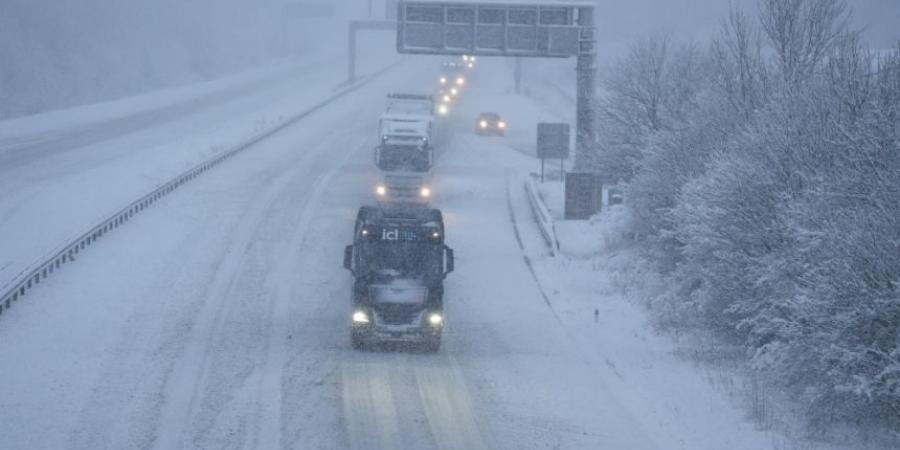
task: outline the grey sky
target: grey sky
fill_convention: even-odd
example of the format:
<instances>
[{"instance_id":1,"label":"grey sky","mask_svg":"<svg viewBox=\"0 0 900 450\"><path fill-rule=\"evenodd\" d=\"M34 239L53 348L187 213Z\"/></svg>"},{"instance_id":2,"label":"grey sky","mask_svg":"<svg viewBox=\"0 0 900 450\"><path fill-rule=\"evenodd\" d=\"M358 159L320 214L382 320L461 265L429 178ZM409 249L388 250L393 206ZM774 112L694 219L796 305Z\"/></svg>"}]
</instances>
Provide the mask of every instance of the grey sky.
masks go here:
<instances>
[{"instance_id":1,"label":"grey sky","mask_svg":"<svg viewBox=\"0 0 900 450\"><path fill-rule=\"evenodd\" d=\"M717 30L722 18L726 16L731 3L741 5L749 13L756 14L758 0L593 0L598 5L597 16L599 37L611 44L615 44L641 37L656 32L663 32L681 36L704 37ZM874 47L888 47L896 44L900 38L900 0L850 0L850 4L854 11L854 26L864 30L864 39Z\"/></svg>"}]
</instances>

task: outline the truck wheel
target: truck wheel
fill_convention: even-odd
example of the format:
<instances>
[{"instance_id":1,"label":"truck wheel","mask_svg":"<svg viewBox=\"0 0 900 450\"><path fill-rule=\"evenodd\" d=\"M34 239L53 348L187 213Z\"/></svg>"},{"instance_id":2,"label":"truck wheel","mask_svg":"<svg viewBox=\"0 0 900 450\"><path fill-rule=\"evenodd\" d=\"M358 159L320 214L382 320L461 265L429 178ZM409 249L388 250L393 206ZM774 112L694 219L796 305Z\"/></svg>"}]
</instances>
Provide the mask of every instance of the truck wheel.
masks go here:
<instances>
[{"instance_id":1,"label":"truck wheel","mask_svg":"<svg viewBox=\"0 0 900 450\"><path fill-rule=\"evenodd\" d=\"M439 351L441 343L441 339L440 335L435 337L431 337L426 339L423 344L423 348L424 352L429 353L435 353Z\"/></svg>"}]
</instances>

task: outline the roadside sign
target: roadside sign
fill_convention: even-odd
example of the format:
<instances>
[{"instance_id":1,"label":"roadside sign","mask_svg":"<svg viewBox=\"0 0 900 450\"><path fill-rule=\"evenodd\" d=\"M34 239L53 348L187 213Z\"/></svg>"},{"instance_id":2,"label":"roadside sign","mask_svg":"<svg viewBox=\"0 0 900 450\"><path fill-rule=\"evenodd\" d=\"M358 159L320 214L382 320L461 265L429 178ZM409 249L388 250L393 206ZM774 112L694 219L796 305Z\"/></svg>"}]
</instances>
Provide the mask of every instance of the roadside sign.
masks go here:
<instances>
[{"instance_id":1,"label":"roadside sign","mask_svg":"<svg viewBox=\"0 0 900 450\"><path fill-rule=\"evenodd\" d=\"M570 129L568 123L538 123L537 128L537 154L539 158L546 159L563 159L568 158L570 146Z\"/></svg>"},{"instance_id":2,"label":"roadside sign","mask_svg":"<svg viewBox=\"0 0 900 450\"><path fill-rule=\"evenodd\" d=\"M397 19L398 24L397 47L399 53L494 56L545 57L569 57L579 55L582 27L579 22L580 10L587 6L550 3L542 5L531 4L480 3L420 1L400 1Z\"/></svg>"},{"instance_id":3,"label":"roadside sign","mask_svg":"<svg viewBox=\"0 0 900 450\"><path fill-rule=\"evenodd\" d=\"M578 170L595 170L591 164L594 159L596 137L594 104L596 68L594 14L596 2L578 1L559 3L548 0L541 4L523 0L521 4L511 0L480 3L470 1L454 2L438 0L399 0L397 7L397 52L403 54L451 55L559 58L576 57L575 146L574 167Z\"/></svg>"},{"instance_id":4,"label":"roadside sign","mask_svg":"<svg viewBox=\"0 0 900 450\"><path fill-rule=\"evenodd\" d=\"M599 175L591 173L566 173L565 180L565 220L586 220L599 211L601 206L602 190Z\"/></svg>"}]
</instances>

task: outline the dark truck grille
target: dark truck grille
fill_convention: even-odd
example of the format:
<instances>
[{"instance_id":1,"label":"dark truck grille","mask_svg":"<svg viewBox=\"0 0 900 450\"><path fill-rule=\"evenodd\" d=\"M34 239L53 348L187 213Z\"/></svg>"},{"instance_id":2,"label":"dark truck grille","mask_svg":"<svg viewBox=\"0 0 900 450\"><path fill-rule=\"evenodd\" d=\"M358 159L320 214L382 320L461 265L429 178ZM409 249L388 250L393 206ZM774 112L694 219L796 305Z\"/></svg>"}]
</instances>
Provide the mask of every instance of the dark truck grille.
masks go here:
<instances>
[{"instance_id":1,"label":"dark truck grille","mask_svg":"<svg viewBox=\"0 0 900 450\"><path fill-rule=\"evenodd\" d=\"M388 325L413 325L421 311L421 306L414 304L380 304L375 306L376 313L381 322Z\"/></svg>"}]
</instances>

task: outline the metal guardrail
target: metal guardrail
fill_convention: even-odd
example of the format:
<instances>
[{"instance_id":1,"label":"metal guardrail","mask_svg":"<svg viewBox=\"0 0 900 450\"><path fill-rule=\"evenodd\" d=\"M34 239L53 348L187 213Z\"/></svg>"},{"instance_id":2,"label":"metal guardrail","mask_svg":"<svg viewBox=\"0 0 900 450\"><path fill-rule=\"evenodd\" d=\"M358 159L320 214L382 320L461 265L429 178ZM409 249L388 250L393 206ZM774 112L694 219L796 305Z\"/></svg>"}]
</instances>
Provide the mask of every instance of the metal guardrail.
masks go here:
<instances>
[{"instance_id":1,"label":"metal guardrail","mask_svg":"<svg viewBox=\"0 0 900 450\"><path fill-rule=\"evenodd\" d=\"M559 251L559 243L556 235L554 220L541 195L536 184L535 175L531 174L525 184L525 188L531 209L540 230L542 236L550 249L552 257L556 255Z\"/></svg>"},{"instance_id":2,"label":"metal guardrail","mask_svg":"<svg viewBox=\"0 0 900 450\"><path fill-rule=\"evenodd\" d=\"M176 189L226 160L294 124L338 99L353 92L372 81L384 73L400 64L399 62L385 67L354 84L349 85L316 104L290 117L283 122L267 130L262 131L249 139L224 151L200 163L109 216L98 224L37 264L35 268L25 272L20 279L11 283L11 287L0 295L0 316L16 302L25 296L27 291L38 285L65 264L75 261L77 255L107 233L119 227L136 215Z\"/></svg>"}]
</instances>

